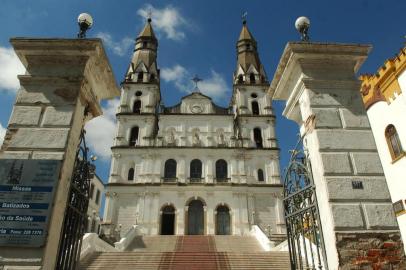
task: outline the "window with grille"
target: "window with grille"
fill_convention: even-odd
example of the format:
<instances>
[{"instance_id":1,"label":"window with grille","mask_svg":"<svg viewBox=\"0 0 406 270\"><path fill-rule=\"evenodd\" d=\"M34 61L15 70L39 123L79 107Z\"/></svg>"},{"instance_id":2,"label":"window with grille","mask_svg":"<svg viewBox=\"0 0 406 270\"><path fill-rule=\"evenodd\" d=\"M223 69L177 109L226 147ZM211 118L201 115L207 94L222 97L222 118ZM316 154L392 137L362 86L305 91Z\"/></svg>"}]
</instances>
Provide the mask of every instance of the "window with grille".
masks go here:
<instances>
[{"instance_id":1,"label":"window with grille","mask_svg":"<svg viewBox=\"0 0 406 270\"><path fill-rule=\"evenodd\" d=\"M392 125L388 125L385 131L385 135L390 153L393 161L404 155L404 151L401 144L396 128Z\"/></svg>"},{"instance_id":2,"label":"window with grille","mask_svg":"<svg viewBox=\"0 0 406 270\"><path fill-rule=\"evenodd\" d=\"M193 179L201 179L202 175L202 162L200 160L196 159L195 159L191 161L190 166L190 178Z\"/></svg>"},{"instance_id":3,"label":"window with grille","mask_svg":"<svg viewBox=\"0 0 406 270\"><path fill-rule=\"evenodd\" d=\"M170 159L165 162L164 173L164 178L167 179L175 179L176 177L177 162L173 159Z\"/></svg>"},{"instance_id":4,"label":"window with grille","mask_svg":"<svg viewBox=\"0 0 406 270\"><path fill-rule=\"evenodd\" d=\"M227 162L225 160L221 159L216 161L216 177L217 181L226 181L227 177Z\"/></svg>"}]
</instances>

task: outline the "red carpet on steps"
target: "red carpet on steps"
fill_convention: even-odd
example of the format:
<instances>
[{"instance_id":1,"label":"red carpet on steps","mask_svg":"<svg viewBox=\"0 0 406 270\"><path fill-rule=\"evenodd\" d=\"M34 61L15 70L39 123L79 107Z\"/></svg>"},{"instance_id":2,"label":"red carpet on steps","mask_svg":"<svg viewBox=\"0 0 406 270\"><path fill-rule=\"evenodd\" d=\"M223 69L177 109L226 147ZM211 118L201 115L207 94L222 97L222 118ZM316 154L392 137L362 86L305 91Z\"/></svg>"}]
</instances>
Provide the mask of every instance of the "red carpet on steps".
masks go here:
<instances>
[{"instance_id":1,"label":"red carpet on steps","mask_svg":"<svg viewBox=\"0 0 406 270\"><path fill-rule=\"evenodd\" d=\"M162 256L159 268L161 270L168 270L172 269L181 270L215 270L219 269L223 270L231 269L228 265L227 256L225 252L217 252L215 241L213 236L178 236L174 252L164 252L163 256ZM194 260L190 260L191 256Z\"/></svg>"}]
</instances>

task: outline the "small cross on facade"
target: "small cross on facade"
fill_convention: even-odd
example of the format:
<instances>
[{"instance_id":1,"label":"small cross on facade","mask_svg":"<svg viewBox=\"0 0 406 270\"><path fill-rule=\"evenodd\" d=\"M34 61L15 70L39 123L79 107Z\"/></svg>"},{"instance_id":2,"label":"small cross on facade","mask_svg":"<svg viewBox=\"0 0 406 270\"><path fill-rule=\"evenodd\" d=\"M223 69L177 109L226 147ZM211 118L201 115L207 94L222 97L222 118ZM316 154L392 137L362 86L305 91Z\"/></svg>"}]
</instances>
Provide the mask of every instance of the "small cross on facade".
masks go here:
<instances>
[{"instance_id":1,"label":"small cross on facade","mask_svg":"<svg viewBox=\"0 0 406 270\"><path fill-rule=\"evenodd\" d=\"M197 73L191 80L195 83L195 90L199 91L198 84L201 80L202 82L202 79L198 77Z\"/></svg>"}]
</instances>

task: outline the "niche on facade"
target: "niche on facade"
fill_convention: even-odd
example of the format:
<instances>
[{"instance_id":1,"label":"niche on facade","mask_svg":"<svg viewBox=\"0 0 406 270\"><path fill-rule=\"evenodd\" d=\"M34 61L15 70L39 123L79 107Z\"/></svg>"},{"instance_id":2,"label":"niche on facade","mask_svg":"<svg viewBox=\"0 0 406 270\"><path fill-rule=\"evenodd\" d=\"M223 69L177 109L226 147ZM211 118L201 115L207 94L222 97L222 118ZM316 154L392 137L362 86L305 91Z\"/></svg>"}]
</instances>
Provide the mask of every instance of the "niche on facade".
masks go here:
<instances>
[{"instance_id":1,"label":"niche on facade","mask_svg":"<svg viewBox=\"0 0 406 270\"><path fill-rule=\"evenodd\" d=\"M201 146L200 130L198 129L193 129L192 132L192 146Z\"/></svg>"},{"instance_id":2,"label":"niche on facade","mask_svg":"<svg viewBox=\"0 0 406 270\"><path fill-rule=\"evenodd\" d=\"M175 146L177 145L176 136L176 130L173 128L171 128L167 130L167 133L165 139L166 140L166 144L169 146Z\"/></svg>"},{"instance_id":3,"label":"niche on facade","mask_svg":"<svg viewBox=\"0 0 406 270\"><path fill-rule=\"evenodd\" d=\"M225 136L224 131L223 129L218 129L217 132L217 145L220 146L226 146L226 140Z\"/></svg>"}]
</instances>

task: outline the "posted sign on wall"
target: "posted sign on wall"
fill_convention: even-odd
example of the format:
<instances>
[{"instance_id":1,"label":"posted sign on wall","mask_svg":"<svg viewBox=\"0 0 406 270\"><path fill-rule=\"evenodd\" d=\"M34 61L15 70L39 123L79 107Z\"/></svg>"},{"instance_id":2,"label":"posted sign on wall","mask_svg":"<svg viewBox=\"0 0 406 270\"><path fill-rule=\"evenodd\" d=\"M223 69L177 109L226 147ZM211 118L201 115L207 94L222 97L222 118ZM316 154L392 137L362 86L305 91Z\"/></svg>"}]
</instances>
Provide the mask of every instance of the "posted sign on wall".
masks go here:
<instances>
[{"instance_id":1,"label":"posted sign on wall","mask_svg":"<svg viewBox=\"0 0 406 270\"><path fill-rule=\"evenodd\" d=\"M0 161L0 246L29 246L36 247L44 245L47 234L49 220L51 212L54 195L61 165L61 161L55 160L14 160L6 159Z\"/></svg>"}]
</instances>

